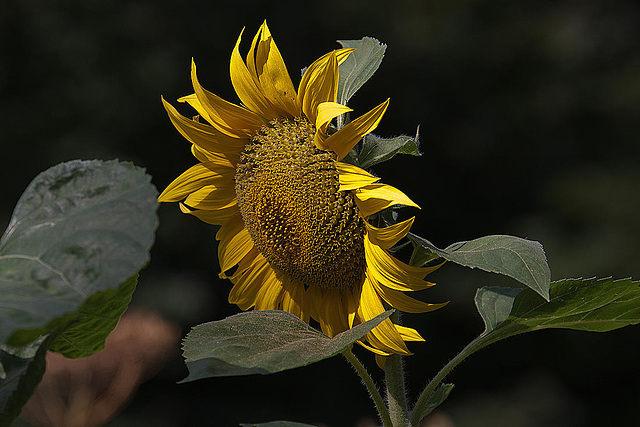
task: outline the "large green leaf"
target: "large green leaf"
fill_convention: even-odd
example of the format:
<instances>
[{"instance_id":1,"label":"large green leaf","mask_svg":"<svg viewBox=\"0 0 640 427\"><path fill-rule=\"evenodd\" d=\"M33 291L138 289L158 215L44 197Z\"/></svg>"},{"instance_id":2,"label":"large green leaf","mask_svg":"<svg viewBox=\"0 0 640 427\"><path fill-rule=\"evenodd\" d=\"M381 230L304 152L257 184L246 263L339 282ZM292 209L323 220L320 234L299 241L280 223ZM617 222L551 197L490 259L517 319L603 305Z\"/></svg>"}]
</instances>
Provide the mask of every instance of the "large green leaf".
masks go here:
<instances>
[{"instance_id":1,"label":"large green leaf","mask_svg":"<svg viewBox=\"0 0 640 427\"><path fill-rule=\"evenodd\" d=\"M337 40L345 48L353 48L357 49L339 66L339 75L338 94L337 99L339 103L346 105L350 99L365 82L369 80L378 68L382 61L386 49L386 45L371 37L365 37L359 40Z\"/></svg>"},{"instance_id":2,"label":"large green leaf","mask_svg":"<svg viewBox=\"0 0 640 427\"><path fill-rule=\"evenodd\" d=\"M157 205L157 193L144 171L130 164L113 161L73 161L55 166L37 176L19 200L7 229L0 242L0 341L17 345L28 342L71 320L67 315L73 315L93 294L117 288L134 275L147 263L157 221L155 212Z\"/></svg>"},{"instance_id":3,"label":"large green leaf","mask_svg":"<svg viewBox=\"0 0 640 427\"><path fill-rule=\"evenodd\" d=\"M499 235L486 236L474 240L455 243L444 249L439 249L429 241L409 232L408 237L414 245L414 250L411 261L411 265L422 265L436 257L441 257L449 261L472 268L477 268L487 271L506 275L519 281L532 289L546 299L549 300L550 271L542 245L537 242L511 236Z\"/></svg>"},{"instance_id":4,"label":"large green leaf","mask_svg":"<svg viewBox=\"0 0 640 427\"><path fill-rule=\"evenodd\" d=\"M550 328L559 328L598 332L604 332L630 325L640 323L640 282L634 282L630 279L616 280L610 279L566 279L553 283L551 287L551 302L546 301L529 289L519 291L509 288L492 287L479 289L475 299L478 310L485 322L486 329L483 336L492 342L520 333Z\"/></svg>"},{"instance_id":5,"label":"large green leaf","mask_svg":"<svg viewBox=\"0 0 640 427\"><path fill-rule=\"evenodd\" d=\"M136 274L148 261L157 221L157 192L144 171L128 163L91 161L73 161L55 166L36 177L19 200L7 229L0 242L0 344L6 343L1 362L4 374L0 380L0 412L3 417L13 417L30 394L41 376L40 367L44 363L43 355L48 348L70 357L87 356L102 348L105 340L126 308L136 284ZM37 348L39 352L27 357L17 356L34 347L31 343L50 333L50 338Z\"/></svg>"},{"instance_id":6,"label":"large green leaf","mask_svg":"<svg viewBox=\"0 0 640 427\"><path fill-rule=\"evenodd\" d=\"M425 412L431 403L438 400L437 392L439 384L458 364L477 351L495 342L515 335L538 330L554 328L599 332L604 332L640 323L640 282L629 279L616 280L610 279L566 279L551 283L550 290L551 302L547 301L532 290L494 287L482 288L477 291L475 299L477 308L485 323L485 331L471 342L442 369L438 373L421 394L412 413L412 422L417 425L424 416Z\"/></svg>"},{"instance_id":7,"label":"large green leaf","mask_svg":"<svg viewBox=\"0 0 640 427\"><path fill-rule=\"evenodd\" d=\"M307 365L334 356L343 351L391 315L392 309L366 322L330 338L305 323L291 313L275 310L241 312L221 320L198 325L191 330L184 341L183 352L189 373L184 382L211 377L274 373Z\"/></svg>"}]
</instances>

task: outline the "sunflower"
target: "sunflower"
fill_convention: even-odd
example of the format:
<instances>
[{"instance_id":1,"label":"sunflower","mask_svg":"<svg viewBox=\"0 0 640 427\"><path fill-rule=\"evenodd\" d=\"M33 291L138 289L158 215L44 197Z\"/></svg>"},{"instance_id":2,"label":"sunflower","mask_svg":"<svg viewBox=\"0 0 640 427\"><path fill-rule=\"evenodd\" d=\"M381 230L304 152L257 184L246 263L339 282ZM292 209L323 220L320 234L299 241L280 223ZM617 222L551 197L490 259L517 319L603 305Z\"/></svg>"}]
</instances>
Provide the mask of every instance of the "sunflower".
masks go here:
<instances>
[{"instance_id":1,"label":"sunflower","mask_svg":"<svg viewBox=\"0 0 640 427\"><path fill-rule=\"evenodd\" d=\"M245 62L239 53L242 31L231 54L230 71L232 84L243 106L233 105L200 86L193 61L191 77L195 93L177 100L189 104L199 114L192 119L182 116L171 104L161 99L173 125L191 144L192 153L200 162L175 179L158 198L163 202L178 202L181 210L209 224L221 225L216 235L221 278L229 278L233 284L228 300L243 310L286 310L308 323L312 319L318 322L323 332L331 337L385 311L385 304L406 312L417 313L432 311L444 305L424 303L408 296L402 292L422 290L434 285L422 279L435 268L419 268L400 262L387 251L408 233L414 218L383 228L374 227L366 219L371 215L395 205L419 207L402 192L362 169L341 161L362 137L376 128L387 108L389 99L336 131L330 125L331 120L352 109L337 103L339 66L354 49L338 49L324 55L307 67L296 92L281 55L265 22L254 37ZM358 343L380 356L395 354L410 355L405 341L424 341L417 331L386 319Z\"/></svg>"}]
</instances>

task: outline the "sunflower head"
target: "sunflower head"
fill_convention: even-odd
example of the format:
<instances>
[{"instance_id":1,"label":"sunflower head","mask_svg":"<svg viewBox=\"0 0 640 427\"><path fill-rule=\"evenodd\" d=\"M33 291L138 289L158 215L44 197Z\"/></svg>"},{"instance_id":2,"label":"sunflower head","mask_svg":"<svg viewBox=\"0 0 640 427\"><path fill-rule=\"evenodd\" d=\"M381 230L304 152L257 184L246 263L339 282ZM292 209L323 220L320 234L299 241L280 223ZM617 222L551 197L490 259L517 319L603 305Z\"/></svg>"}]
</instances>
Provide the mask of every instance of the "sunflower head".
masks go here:
<instances>
[{"instance_id":1,"label":"sunflower head","mask_svg":"<svg viewBox=\"0 0 640 427\"><path fill-rule=\"evenodd\" d=\"M408 233L414 218L380 229L368 223L368 217L394 205L419 207L398 189L378 182L379 178L358 167L341 161L362 137L376 128L388 106L389 99L338 130L330 126L333 119L352 109L337 103L339 66L354 49L341 49L325 54L307 68L296 90L265 21L252 41L248 54L244 60L239 51L242 31L232 52L230 64L231 82L243 106L232 104L209 92L199 84L194 63L191 72L194 93L178 100L187 103L199 113L195 119L188 119L162 99L173 125L191 144L192 152L199 162L172 182L159 197L162 202L180 202L180 209L208 223L221 226L217 234L221 277L230 279L233 285L228 300L243 309L277 309L289 311L307 322L315 319L326 334L331 336L373 318L390 306L411 313L431 311L445 304L428 304L407 296L404 292L421 290L434 285L423 280L426 274L434 269L413 267L394 258L388 251ZM387 319L358 342L378 355L410 354L405 342L424 340L415 330L397 325Z\"/></svg>"}]
</instances>

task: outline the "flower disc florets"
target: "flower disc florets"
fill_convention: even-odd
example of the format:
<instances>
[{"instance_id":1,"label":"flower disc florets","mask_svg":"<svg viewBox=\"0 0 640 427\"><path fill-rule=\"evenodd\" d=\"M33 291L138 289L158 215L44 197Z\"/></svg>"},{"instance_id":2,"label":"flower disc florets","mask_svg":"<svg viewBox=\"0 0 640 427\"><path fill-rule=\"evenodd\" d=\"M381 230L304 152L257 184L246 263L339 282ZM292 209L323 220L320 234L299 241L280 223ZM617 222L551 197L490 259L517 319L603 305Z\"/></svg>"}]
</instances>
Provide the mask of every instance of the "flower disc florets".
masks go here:
<instances>
[{"instance_id":1,"label":"flower disc florets","mask_svg":"<svg viewBox=\"0 0 640 427\"><path fill-rule=\"evenodd\" d=\"M256 246L274 269L308 286L348 289L363 283L365 264L364 239L365 227L351 193L347 191L339 191L339 175L331 154L316 147L313 141L316 129L304 117L293 120L277 119L262 127L242 152L236 169L235 186L239 209L248 231Z\"/></svg>"}]
</instances>

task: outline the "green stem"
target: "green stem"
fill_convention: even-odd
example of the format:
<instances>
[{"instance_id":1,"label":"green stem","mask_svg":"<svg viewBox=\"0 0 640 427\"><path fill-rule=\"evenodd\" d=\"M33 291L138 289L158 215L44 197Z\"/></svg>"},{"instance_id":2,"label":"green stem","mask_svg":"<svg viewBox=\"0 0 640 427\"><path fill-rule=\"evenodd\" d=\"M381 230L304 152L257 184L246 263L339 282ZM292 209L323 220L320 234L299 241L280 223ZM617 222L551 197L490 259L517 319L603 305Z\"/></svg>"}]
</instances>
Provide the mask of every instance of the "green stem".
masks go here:
<instances>
[{"instance_id":1,"label":"green stem","mask_svg":"<svg viewBox=\"0 0 640 427\"><path fill-rule=\"evenodd\" d=\"M394 427L405 427L410 425L406 396L405 384L401 356L397 354L387 357L384 369L385 375L385 380L387 392L387 401L391 420Z\"/></svg>"},{"instance_id":2,"label":"green stem","mask_svg":"<svg viewBox=\"0 0 640 427\"><path fill-rule=\"evenodd\" d=\"M350 348L342 353L356 370L369 392L370 396L374 402L384 427L393 427L387 408L381 395L373 380L359 360L355 357Z\"/></svg>"},{"instance_id":3,"label":"green stem","mask_svg":"<svg viewBox=\"0 0 640 427\"><path fill-rule=\"evenodd\" d=\"M432 379L422 392L411 413L411 419L412 425L418 425L424 416L428 408L426 406L430 398L447 375L460 363L470 355L488 344L488 342L484 341L484 336L480 335L470 343L438 372L436 376Z\"/></svg>"}]
</instances>

